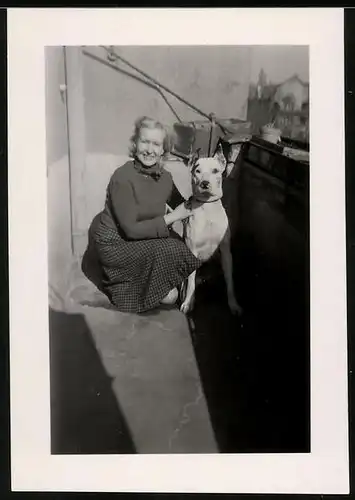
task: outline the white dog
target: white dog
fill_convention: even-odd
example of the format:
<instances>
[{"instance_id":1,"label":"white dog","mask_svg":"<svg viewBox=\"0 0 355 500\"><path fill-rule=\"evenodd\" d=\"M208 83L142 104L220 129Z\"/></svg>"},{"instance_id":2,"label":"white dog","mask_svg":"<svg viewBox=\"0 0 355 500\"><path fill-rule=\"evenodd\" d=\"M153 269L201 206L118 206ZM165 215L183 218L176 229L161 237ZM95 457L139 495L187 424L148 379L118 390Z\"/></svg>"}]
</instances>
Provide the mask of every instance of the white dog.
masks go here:
<instances>
[{"instance_id":1,"label":"white dog","mask_svg":"<svg viewBox=\"0 0 355 500\"><path fill-rule=\"evenodd\" d=\"M222 195L222 176L226 166L226 161L221 147L213 157L207 158L199 158L198 152L190 159L189 166L191 172L192 194L190 201L193 214L184 223L184 239L187 245L195 256L203 261L207 261L219 248L221 261L227 291L228 303L231 312L241 314L242 310L235 297L233 281L233 264L230 240L230 229L227 215L221 201ZM180 310L186 313L192 309L194 300L196 271L189 276L183 287L183 300Z\"/></svg>"}]
</instances>

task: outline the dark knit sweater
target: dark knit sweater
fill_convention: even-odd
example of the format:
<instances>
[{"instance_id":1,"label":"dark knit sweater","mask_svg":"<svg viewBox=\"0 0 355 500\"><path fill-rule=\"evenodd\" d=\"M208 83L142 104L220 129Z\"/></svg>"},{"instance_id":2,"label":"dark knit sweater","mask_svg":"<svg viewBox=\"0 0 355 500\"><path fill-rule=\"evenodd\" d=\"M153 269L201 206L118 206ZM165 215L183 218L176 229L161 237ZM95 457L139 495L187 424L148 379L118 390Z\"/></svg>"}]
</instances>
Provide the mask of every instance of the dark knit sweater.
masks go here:
<instances>
[{"instance_id":1,"label":"dark knit sweater","mask_svg":"<svg viewBox=\"0 0 355 500\"><path fill-rule=\"evenodd\" d=\"M101 215L101 222L109 227L118 229L124 239L132 240L158 238L164 238L169 236L169 230L163 218L168 200L176 190L170 173L162 169L160 175L154 176L145 173L144 168L136 161L129 161L115 171L110 180L107 191L105 207Z\"/></svg>"}]
</instances>

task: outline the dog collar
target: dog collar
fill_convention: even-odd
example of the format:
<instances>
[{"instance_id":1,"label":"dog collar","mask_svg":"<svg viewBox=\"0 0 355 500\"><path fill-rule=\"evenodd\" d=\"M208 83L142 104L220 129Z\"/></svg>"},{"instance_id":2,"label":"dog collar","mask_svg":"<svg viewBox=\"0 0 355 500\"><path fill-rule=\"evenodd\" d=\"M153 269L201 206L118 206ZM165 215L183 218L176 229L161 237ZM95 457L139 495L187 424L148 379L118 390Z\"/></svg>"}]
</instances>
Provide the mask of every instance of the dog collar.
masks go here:
<instances>
[{"instance_id":1,"label":"dog collar","mask_svg":"<svg viewBox=\"0 0 355 500\"><path fill-rule=\"evenodd\" d=\"M213 203L221 200L222 197L220 197L216 199L210 200L204 199L200 199L197 197L194 196L190 199L193 200L203 203Z\"/></svg>"}]
</instances>

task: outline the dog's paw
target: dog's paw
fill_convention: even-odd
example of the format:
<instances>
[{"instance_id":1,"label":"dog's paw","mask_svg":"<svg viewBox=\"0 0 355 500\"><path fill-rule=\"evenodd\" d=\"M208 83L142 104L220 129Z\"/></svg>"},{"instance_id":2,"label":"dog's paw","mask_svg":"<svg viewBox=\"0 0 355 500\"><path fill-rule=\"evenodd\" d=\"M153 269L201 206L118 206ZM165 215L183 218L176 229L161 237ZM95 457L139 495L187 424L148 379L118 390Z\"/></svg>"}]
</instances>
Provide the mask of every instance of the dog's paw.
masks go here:
<instances>
[{"instance_id":1,"label":"dog's paw","mask_svg":"<svg viewBox=\"0 0 355 500\"><path fill-rule=\"evenodd\" d=\"M186 314L191 310L192 306L191 301L184 301L181 305L179 310L185 314Z\"/></svg>"},{"instance_id":2,"label":"dog's paw","mask_svg":"<svg viewBox=\"0 0 355 500\"><path fill-rule=\"evenodd\" d=\"M234 297L230 297L232 298L229 298L228 303L230 310L233 315L242 315L243 311L243 309L242 308Z\"/></svg>"}]
</instances>

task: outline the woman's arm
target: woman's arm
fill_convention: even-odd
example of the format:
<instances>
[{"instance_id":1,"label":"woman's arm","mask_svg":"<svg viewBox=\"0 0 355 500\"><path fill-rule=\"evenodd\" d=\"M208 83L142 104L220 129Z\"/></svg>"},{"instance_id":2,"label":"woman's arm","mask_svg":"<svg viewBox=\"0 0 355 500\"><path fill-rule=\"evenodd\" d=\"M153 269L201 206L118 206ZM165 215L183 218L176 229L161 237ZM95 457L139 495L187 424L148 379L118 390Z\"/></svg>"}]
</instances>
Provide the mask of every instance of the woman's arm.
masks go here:
<instances>
[{"instance_id":1,"label":"woman's arm","mask_svg":"<svg viewBox=\"0 0 355 500\"><path fill-rule=\"evenodd\" d=\"M156 217L148 220L138 221L138 209L131 183L128 181L115 181L109 186L109 191L111 207L115 221L125 234L127 238L132 240L158 238L169 237L169 230L166 222L163 216Z\"/></svg>"},{"instance_id":2,"label":"woman's arm","mask_svg":"<svg viewBox=\"0 0 355 500\"><path fill-rule=\"evenodd\" d=\"M176 222L181 221L191 216L192 212L191 207L189 201L185 201L178 206L178 207L164 215L164 219L167 226L168 226Z\"/></svg>"},{"instance_id":3,"label":"woman's arm","mask_svg":"<svg viewBox=\"0 0 355 500\"><path fill-rule=\"evenodd\" d=\"M171 180L171 191L166 203L166 213L164 217L165 222L169 226L176 222L182 221L191 215L190 206L188 200L187 202L176 186L173 179L172 175L169 173Z\"/></svg>"},{"instance_id":4,"label":"woman's arm","mask_svg":"<svg viewBox=\"0 0 355 500\"><path fill-rule=\"evenodd\" d=\"M172 181L172 186L171 193L167 201L167 204L173 209L174 209L178 206L185 201L185 199L177 188L173 180Z\"/></svg>"}]
</instances>

